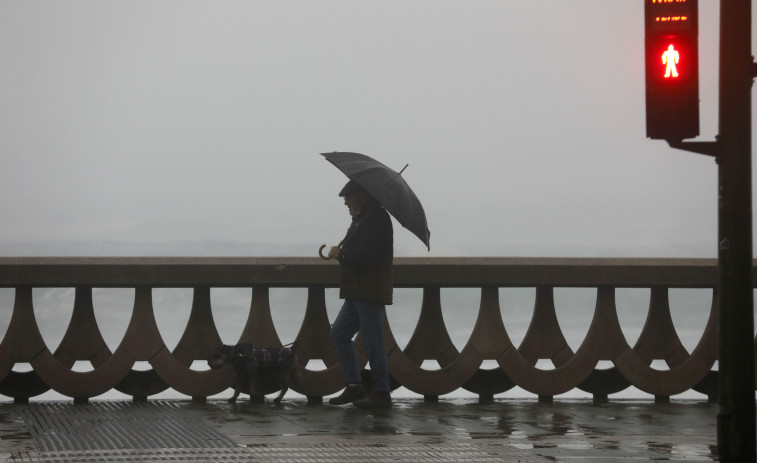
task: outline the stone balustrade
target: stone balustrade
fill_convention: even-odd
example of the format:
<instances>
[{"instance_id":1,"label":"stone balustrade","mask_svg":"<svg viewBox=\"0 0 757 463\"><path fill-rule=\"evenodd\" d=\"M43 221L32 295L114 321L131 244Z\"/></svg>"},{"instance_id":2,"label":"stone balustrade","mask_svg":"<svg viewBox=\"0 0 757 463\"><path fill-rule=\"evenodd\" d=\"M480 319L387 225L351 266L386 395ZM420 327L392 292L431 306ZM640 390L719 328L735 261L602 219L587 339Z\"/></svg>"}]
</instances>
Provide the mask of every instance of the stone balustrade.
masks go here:
<instances>
[{"instance_id":1,"label":"stone balustrade","mask_svg":"<svg viewBox=\"0 0 757 463\"><path fill-rule=\"evenodd\" d=\"M662 400L694 388L714 400L717 394L717 372L712 370L718 357L716 290L704 333L691 353L681 343L670 315L668 288L716 288L717 262L703 259L396 258L394 275L396 288L422 288L423 298L416 328L404 349L397 344L390 323L386 324L385 339L392 382L432 400L463 387L486 401L516 385L546 401L575 388L591 393L599 402L631 385ZM210 288L252 288L251 310L239 341L262 347L282 345L272 319L269 298L269 288L308 288L303 321L295 341L304 382L294 388L314 402L343 388L337 355L329 336L325 289L338 286L338 264L315 258L0 258L0 287L15 288L13 314L0 348L0 393L21 403L50 389L81 402L115 389L142 401L169 388L199 400L228 389L234 380L231 368L201 371L191 369L192 361L205 359L221 342L211 311ZM63 339L54 353L47 348L35 319L32 288L75 287L74 310ZM594 316L580 347L574 351L568 344L556 316L553 289L557 287L597 288ZM114 352L106 345L93 312L92 288L134 288L134 304L127 330ZM152 295L153 288L193 288L193 304L184 333L173 351L166 347L155 320ZM466 345L459 351L451 340L442 315L441 288L480 288L480 302L476 323ZM498 288L527 286L536 290L533 318L521 344L513 345L501 313ZM631 347L623 335L615 304L615 288L650 288L648 316L637 342ZM72 371L75 361L90 361L94 369L86 372ZM318 371L305 367L310 359L322 360L326 368ZM650 367L655 359L665 359L670 369L663 371ZM436 360L441 368L433 371L421 368L425 360ZM551 359L555 369L536 368L538 359ZM15 363L30 363L32 372L12 371ZM135 362L147 362L153 368L145 371L133 369ZM495 360L499 368L481 369L483 360ZM612 368L597 368L600 361L612 361Z\"/></svg>"}]
</instances>

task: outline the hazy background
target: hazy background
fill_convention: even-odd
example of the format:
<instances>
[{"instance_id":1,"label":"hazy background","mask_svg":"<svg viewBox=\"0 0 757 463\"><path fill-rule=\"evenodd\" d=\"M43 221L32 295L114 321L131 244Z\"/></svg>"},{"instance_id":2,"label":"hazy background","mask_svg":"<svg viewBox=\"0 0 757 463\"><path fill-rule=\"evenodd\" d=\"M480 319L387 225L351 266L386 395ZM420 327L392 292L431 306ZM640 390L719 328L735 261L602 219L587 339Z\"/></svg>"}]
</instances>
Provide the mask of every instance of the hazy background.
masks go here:
<instances>
[{"instance_id":1,"label":"hazy background","mask_svg":"<svg viewBox=\"0 0 757 463\"><path fill-rule=\"evenodd\" d=\"M317 153L339 150L368 154L397 169L411 164L403 174L425 206L431 235L431 252L395 222L396 256L501 256L716 257L717 232L717 167L710 157L670 149L665 142L645 139L642 0L502 1L219 1L131 1L0 2L0 255L146 255L315 256L319 245L339 242L350 219L337 193L347 179ZM700 52L701 140L713 140L717 130L718 1L700 0ZM578 348L591 319L596 290L560 289L556 297L558 315L572 348ZM711 302L711 290L681 290L672 296L674 318L687 348L692 349L701 334ZM51 350L61 339L73 302L73 289L35 290L35 310ZM116 347L128 323L134 290L95 290L95 311L111 348ZM213 307L224 342L237 340L249 310L250 290L213 290ZM154 293L158 323L170 348L178 341L191 304L191 291L166 289ZM478 290L444 291L443 305L454 342L462 348L474 324ZM293 340L304 312L304 291L272 290L273 316L284 343ZM505 323L514 341L521 341L533 310L533 289L500 289ZM649 290L619 290L617 309L630 344L636 341L646 314ZM390 321L401 345L407 342L418 317L420 290L398 290ZM5 330L13 301L13 289L0 289L0 331ZM331 319L339 306L333 290L327 294Z\"/></svg>"},{"instance_id":2,"label":"hazy background","mask_svg":"<svg viewBox=\"0 0 757 463\"><path fill-rule=\"evenodd\" d=\"M397 255L716 256L716 163L709 157L670 149L665 142L645 139L642 1L389 1L380 4L348 1L273 1L0 2L0 250L1 254L182 255L314 255L320 243L339 242L347 226L346 210L337 196L345 177L316 153L338 150L367 153L398 169L410 162L404 175L426 207L431 235L431 253L406 231L396 232ZM717 132L718 1L700 1L701 139L712 140Z\"/></svg>"}]
</instances>

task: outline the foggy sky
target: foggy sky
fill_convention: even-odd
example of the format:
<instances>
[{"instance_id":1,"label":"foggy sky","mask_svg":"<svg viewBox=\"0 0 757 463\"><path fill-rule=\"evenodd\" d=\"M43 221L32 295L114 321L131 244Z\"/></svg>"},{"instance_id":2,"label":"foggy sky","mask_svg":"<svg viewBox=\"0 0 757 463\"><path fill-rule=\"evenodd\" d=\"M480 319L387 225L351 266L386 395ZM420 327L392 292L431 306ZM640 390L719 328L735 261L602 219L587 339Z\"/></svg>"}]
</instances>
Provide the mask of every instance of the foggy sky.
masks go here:
<instances>
[{"instance_id":1,"label":"foggy sky","mask_svg":"<svg viewBox=\"0 0 757 463\"><path fill-rule=\"evenodd\" d=\"M214 242L265 243L271 250L314 256L320 244L339 242L350 218L337 193L347 179L317 153L333 151L353 151L371 155L398 170L410 163L403 175L425 206L431 233L431 252L395 221L396 256L522 255L715 257L717 234L717 168L712 158L671 149L665 142L646 139L644 105L643 4L642 0L502 1L349 1L270 1L0 2L0 243L103 243L93 252L113 255L132 244ZM700 60L701 140L713 140L717 132L718 2L700 1ZM219 251L211 245L201 251L211 255Z\"/></svg>"}]
</instances>

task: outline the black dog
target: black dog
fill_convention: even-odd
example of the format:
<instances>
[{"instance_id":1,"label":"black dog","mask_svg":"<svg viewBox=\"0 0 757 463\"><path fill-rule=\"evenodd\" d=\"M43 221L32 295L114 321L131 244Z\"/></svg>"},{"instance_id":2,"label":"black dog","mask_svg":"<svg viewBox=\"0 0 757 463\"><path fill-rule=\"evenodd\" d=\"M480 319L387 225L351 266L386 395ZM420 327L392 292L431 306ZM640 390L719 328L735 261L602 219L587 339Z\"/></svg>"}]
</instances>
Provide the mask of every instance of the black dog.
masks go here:
<instances>
[{"instance_id":1,"label":"black dog","mask_svg":"<svg viewBox=\"0 0 757 463\"><path fill-rule=\"evenodd\" d=\"M231 403L235 402L240 393L249 394L251 402L263 402L266 391L280 390L279 394L273 401L278 404L291 385L297 379L302 383L301 372L297 367L297 361L294 347L288 348L255 348L249 343L243 343L235 346L223 345L215 349L208 361L210 368L216 370L230 363L237 374L233 386L235 394L227 401Z\"/></svg>"}]
</instances>

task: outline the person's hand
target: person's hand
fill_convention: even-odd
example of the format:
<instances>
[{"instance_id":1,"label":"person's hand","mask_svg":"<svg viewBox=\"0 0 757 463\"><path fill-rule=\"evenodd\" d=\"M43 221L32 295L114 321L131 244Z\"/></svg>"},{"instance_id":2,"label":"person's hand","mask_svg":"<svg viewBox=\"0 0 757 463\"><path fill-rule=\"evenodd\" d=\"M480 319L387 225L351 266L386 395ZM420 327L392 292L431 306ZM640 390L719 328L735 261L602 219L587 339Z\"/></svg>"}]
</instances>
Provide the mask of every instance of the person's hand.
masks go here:
<instances>
[{"instance_id":1,"label":"person's hand","mask_svg":"<svg viewBox=\"0 0 757 463\"><path fill-rule=\"evenodd\" d=\"M338 246L332 246L329 251L328 256L330 259L337 258L338 258L339 253L340 249Z\"/></svg>"}]
</instances>

